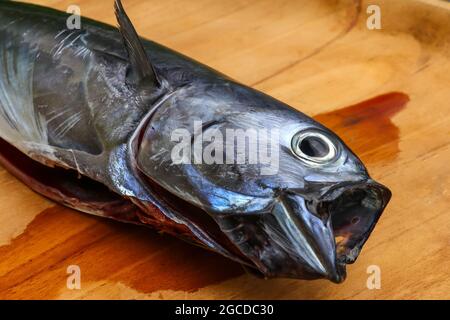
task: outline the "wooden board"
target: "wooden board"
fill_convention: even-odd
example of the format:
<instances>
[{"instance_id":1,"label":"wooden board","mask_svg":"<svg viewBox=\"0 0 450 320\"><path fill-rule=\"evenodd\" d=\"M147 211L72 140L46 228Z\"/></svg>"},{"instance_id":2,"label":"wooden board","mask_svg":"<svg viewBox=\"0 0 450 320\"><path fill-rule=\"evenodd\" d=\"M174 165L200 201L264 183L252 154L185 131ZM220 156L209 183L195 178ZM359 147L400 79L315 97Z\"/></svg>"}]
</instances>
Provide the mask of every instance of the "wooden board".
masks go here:
<instances>
[{"instance_id":1,"label":"wooden board","mask_svg":"<svg viewBox=\"0 0 450 320\"><path fill-rule=\"evenodd\" d=\"M309 1L237 0L124 0L124 4L141 34L205 63L240 81L276 97L332 126L364 160L374 178L389 186L393 192L392 200L356 263L348 267L348 280L339 286L326 281L260 280L244 273L238 265L219 256L150 230L111 222L63 208L35 194L4 170L0 170L0 298L23 299L27 298L74 299L102 298L125 299L216 298L363 299L450 298L450 188L450 3L438 0ZM78 0L82 14L115 25L112 1ZM378 4L381 9L382 30L369 30L366 26L368 4ZM69 265L78 265L81 271L81 289L69 290L66 285ZM379 266L381 273L381 289L367 288L368 268L373 265ZM73 0L34 0L33 2L65 10ZM356 103L393 91L408 94L410 102L400 93L362 104Z\"/></svg>"}]
</instances>

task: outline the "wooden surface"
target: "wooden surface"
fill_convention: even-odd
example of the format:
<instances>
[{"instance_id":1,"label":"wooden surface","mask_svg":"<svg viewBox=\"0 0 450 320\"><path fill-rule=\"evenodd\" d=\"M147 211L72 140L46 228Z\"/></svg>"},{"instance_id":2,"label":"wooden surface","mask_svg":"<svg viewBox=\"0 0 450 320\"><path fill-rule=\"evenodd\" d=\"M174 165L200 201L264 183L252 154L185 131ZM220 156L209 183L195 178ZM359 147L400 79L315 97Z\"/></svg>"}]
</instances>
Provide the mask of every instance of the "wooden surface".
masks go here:
<instances>
[{"instance_id":1,"label":"wooden surface","mask_svg":"<svg viewBox=\"0 0 450 320\"><path fill-rule=\"evenodd\" d=\"M144 228L122 225L60 207L35 194L4 170L0 168L0 298L115 298L159 299L180 298L278 298L301 299L326 298L363 299L450 298L450 115L450 4L444 1L420 0L353 1L247 0L124 0L124 4L141 35L159 42L209 65L238 80L276 97L332 126L363 159L373 177L392 188L393 198L356 263L348 267L348 277L345 283L338 285L322 280L312 282L281 279L265 281L245 274L238 265L214 254ZM65 10L68 5L78 1L82 14L115 25L112 1L84 0L37 0L33 2ZM376 102L346 107L391 91L404 92L411 100L392 109L386 104ZM382 30L367 30L368 3L380 5ZM81 290L69 290L66 285L69 265L78 265L81 270ZM381 271L381 289L369 290L366 285L370 265L379 266Z\"/></svg>"}]
</instances>

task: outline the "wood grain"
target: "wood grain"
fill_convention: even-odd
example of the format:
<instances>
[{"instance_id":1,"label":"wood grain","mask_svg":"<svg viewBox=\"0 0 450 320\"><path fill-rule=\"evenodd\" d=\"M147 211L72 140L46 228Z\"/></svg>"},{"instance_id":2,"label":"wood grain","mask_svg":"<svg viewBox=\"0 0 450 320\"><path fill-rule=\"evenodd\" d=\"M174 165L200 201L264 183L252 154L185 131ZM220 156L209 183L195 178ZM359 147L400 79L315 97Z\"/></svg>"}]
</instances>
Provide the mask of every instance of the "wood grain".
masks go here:
<instances>
[{"instance_id":1,"label":"wood grain","mask_svg":"<svg viewBox=\"0 0 450 320\"><path fill-rule=\"evenodd\" d=\"M437 0L354 1L246 0L170 0L164 1L124 0L124 4L141 35L168 46L215 68L242 82L274 96L332 126L361 155L374 178L389 186L393 192L392 200L356 263L348 267L348 280L339 286L326 281L262 280L245 274L238 265L214 254L150 230L107 221L57 206L32 192L4 170L0 171L0 298L27 299L103 299L237 298L290 299L408 299L450 299L450 215L450 104L450 3ZM373 113L364 113L359 102L391 91L404 92L411 100L401 108L388 113L379 103ZM111 1L77 0L83 15L115 25ZM382 30L368 30L366 26L368 4L377 4L381 7ZM80 290L69 290L66 286L68 265L80 265L82 285ZM370 264L381 268L381 289L369 290L366 284ZM73 0L36 0L32 2L65 10ZM369 114L361 121L337 122L341 114L350 119L358 114Z\"/></svg>"}]
</instances>

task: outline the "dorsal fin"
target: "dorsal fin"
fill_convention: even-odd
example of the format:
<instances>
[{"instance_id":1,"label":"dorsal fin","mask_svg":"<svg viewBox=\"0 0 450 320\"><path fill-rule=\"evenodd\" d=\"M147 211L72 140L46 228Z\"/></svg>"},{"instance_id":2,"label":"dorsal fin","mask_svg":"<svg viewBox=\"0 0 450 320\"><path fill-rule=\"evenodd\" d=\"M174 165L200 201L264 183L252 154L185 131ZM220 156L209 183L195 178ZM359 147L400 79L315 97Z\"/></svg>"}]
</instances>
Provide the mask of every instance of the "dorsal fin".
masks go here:
<instances>
[{"instance_id":1,"label":"dorsal fin","mask_svg":"<svg viewBox=\"0 0 450 320\"><path fill-rule=\"evenodd\" d=\"M120 0L115 0L114 8L118 23L119 30L122 35L126 49L128 53L130 65L130 73L127 80L131 82L132 85L138 86L144 83L157 87L161 86L160 85L158 78L135 29L125 11Z\"/></svg>"}]
</instances>

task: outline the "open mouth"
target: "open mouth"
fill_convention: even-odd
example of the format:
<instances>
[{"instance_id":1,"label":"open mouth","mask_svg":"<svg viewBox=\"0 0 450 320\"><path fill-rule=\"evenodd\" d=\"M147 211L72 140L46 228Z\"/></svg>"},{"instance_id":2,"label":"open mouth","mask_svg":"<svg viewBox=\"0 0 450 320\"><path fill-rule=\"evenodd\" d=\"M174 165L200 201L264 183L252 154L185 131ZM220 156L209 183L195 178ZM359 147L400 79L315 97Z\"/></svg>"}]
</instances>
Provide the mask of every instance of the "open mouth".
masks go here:
<instances>
[{"instance_id":1,"label":"open mouth","mask_svg":"<svg viewBox=\"0 0 450 320\"><path fill-rule=\"evenodd\" d=\"M391 192L384 186L369 179L367 182L359 184L339 187L329 191L325 197L326 199L320 203L319 211L325 212L331 216L332 225L336 246L337 261L340 263L350 264L356 261L362 247L367 240L391 197Z\"/></svg>"}]
</instances>

